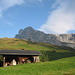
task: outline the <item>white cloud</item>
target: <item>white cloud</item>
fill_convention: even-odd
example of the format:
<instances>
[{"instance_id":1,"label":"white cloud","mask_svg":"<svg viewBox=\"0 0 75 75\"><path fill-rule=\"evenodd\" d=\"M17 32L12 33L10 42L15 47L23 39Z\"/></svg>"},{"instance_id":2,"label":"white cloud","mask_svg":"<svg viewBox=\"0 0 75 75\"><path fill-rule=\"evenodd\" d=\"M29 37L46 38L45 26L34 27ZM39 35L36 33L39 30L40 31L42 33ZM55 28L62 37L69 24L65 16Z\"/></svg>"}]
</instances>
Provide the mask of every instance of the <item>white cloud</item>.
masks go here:
<instances>
[{"instance_id":1,"label":"white cloud","mask_svg":"<svg viewBox=\"0 0 75 75\"><path fill-rule=\"evenodd\" d=\"M63 0L55 0L54 5L53 3L52 8L56 8L56 7L61 5Z\"/></svg>"},{"instance_id":2,"label":"white cloud","mask_svg":"<svg viewBox=\"0 0 75 75\"><path fill-rule=\"evenodd\" d=\"M56 9L52 11L47 20L46 23L41 26L39 30L43 31L47 33L60 33L58 34L62 33L66 33L71 30L75 30L75 0L55 0L59 2L54 3L53 7L51 7ZM55 7L56 5L57 7L58 8Z\"/></svg>"},{"instance_id":3,"label":"white cloud","mask_svg":"<svg viewBox=\"0 0 75 75\"><path fill-rule=\"evenodd\" d=\"M25 0L0 0L0 17L2 15L3 11L5 11L7 9L16 5L20 5L25 2L23 1Z\"/></svg>"},{"instance_id":4,"label":"white cloud","mask_svg":"<svg viewBox=\"0 0 75 75\"><path fill-rule=\"evenodd\" d=\"M34 1L42 2L42 0L0 0L0 16L2 16L2 13L7 9L11 7L14 7L16 5L20 5L28 1L31 2L36 2Z\"/></svg>"}]
</instances>

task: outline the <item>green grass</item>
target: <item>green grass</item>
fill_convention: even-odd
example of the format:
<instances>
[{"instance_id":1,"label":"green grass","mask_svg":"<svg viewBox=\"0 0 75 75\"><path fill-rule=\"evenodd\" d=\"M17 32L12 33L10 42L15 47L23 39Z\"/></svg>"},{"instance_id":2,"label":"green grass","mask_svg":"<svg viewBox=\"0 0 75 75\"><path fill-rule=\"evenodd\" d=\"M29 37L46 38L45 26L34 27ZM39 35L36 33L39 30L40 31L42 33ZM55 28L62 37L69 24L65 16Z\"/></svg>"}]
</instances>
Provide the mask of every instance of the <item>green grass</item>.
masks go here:
<instances>
[{"instance_id":1,"label":"green grass","mask_svg":"<svg viewBox=\"0 0 75 75\"><path fill-rule=\"evenodd\" d=\"M40 60L42 61L46 61L44 62L37 63L33 64L35 63L29 64L23 64L14 66L4 67L0 67L0 75L75 75L75 49L70 48L68 47L56 46L51 44L43 43L38 43L25 40L18 39L14 38L0 38L0 50L7 50L5 49L10 50L22 50L20 49L27 50L37 50L41 52L42 54L42 56L40 56ZM2 60L1 58L3 57L1 56L0 55L0 60Z\"/></svg>"},{"instance_id":2,"label":"green grass","mask_svg":"<svg viewBox=\"0 0 75 75\"><path fill-rule=\"evenodd\" d=\"M38 43L25 40L13 38L0 38L0 50L23 50L21 49L26 50L37 50L41 52L42 54L42 56L40 56L42 62L43 61L50 61L59 59L68 57L75 56L75 50L71 48L67 47L57 46L51 44L43 43ZM2 60L1 57L0 60Z\"/></svg>"},{"instance_id":3,"label":"green grass","mask_svg":"<svg viewBox=\"0 0 75 75\"><path fill-rule=\"evenodd\" d=\"M40 55L40 60L43 61L51 61L59 59L64 58L75 56L75 52L61 52L49 51L41 51L42 55L41 57Z\"/></svg>"},{"instance_id":4,"label":"green grass","mask_svg":"<svg viewBox=\"0 0 75 75\"><path fill-rule=\"evenodd\" d=\"M3 50L5 49L10 50L19 50L23 49L28 50L37 50L41 51L39 50L50 51L63 52L68 52L74 49L66 47L56 46L51 44L43 43L38 43L25 40L18 39L14 38L0 38L0 49Z\"/></svg>"},{"instance_id":5,"label":"green grass","mask_svg":"<svg viewBox=\"0 0 75 75\"><path fill-rule=\"evenodd\" d=\"M75 75L75 57L68 57L70 58L65 58L53 61L47 62L34 63L30 64L24 64L15 66L5 67L1 67L0 70L0 75Z\"/></svg>"}]
</instances>

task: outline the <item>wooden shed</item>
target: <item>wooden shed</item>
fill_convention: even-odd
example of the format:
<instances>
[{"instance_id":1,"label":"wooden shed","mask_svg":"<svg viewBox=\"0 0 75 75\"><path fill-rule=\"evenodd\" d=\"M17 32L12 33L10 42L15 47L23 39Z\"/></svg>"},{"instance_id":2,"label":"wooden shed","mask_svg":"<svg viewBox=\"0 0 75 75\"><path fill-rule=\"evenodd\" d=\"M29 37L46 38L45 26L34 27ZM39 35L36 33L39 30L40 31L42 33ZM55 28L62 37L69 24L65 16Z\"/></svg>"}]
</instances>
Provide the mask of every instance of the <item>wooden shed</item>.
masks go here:
<instances>
[{"instance_id":1,"label":"wooden shed","mask_svg":"<svg viewBox=\"0 0 75 75\"><path fill-rule=\"evenodd\" d=\"M35 51L34 49L34 51L28 50L0 50L0 55L4 56L3 57L3 66L5 67L6 66L10 66L19 64L28 63L34 63L32 62L36 63L34 62L40 62L39 57L41 55L42 55L39 51Z\"/></svg>"}]
</instances>

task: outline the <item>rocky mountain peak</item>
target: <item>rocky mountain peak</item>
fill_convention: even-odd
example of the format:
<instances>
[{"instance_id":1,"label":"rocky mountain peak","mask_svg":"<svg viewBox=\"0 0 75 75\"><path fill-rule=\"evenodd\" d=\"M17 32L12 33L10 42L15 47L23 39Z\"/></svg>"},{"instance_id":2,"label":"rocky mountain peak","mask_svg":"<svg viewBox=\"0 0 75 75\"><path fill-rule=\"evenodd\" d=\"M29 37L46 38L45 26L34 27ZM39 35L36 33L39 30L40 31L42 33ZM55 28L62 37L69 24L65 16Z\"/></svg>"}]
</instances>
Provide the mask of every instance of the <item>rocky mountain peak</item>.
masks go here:
<instances>
[{"instance_id":1,"label":"rocky mountain peak","mask_svg":"<svg viewBox=\"0 0 75 75\"><path fill-rule=\"evenodd\" d=\"M25 30L35 30L30 26L24 29Z\"/></svg>"},{"instance_id":2,"label":"rocky mountain peak","mask_svg":"<svg viewBox=\"0 0 75 75\"><path fill-rule=\"evenodd\" d=\"M20 35L23 31L23 29L20 29L19 32Z\"/></svg>"},{"instance_id":3,"label":"rocky mountain peak","mask_svg":"<svg viewBox=\"0 0 75 75\"><path fill-rule=\"evenodd\" d=\"M35 30L30 26L24 29L20 29L19 33L14 37L16 38L28 40L29 39L34 42L41 42L48 43L60 46L68 46L74 48L75 48L75 34L46 34L43 32L36 30Z\"/></svg>"}]
</instances>

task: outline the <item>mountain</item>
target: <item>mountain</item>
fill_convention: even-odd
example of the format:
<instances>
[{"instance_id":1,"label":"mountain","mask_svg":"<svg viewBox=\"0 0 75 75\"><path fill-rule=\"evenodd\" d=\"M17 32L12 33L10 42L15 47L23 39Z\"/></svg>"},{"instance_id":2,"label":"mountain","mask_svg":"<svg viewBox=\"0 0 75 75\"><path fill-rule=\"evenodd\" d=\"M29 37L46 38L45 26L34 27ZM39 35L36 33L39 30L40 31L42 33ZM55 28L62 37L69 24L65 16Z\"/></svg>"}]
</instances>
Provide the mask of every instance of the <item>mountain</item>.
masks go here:
<instances>
[{"instance_id":1,"label":"mountain","mask_svg":"<svg viewBox=\"0 0 75 75\"><path fill-rule=\"evenodd\" d=\"M75 49L75 34L46 34L43 32L38 30L34 30L32 27L28 27L24 29L20 29L19 33L16 35L15 34L15 38L23 39L32 41L33 42L41 42L48 43L59 46L67 46Z\"/></svg>"}]
</instances>

